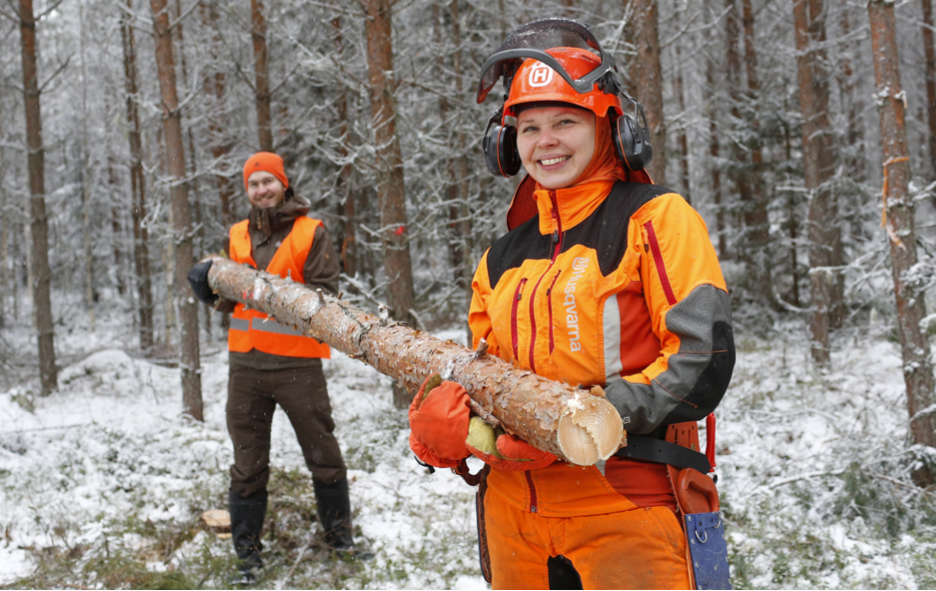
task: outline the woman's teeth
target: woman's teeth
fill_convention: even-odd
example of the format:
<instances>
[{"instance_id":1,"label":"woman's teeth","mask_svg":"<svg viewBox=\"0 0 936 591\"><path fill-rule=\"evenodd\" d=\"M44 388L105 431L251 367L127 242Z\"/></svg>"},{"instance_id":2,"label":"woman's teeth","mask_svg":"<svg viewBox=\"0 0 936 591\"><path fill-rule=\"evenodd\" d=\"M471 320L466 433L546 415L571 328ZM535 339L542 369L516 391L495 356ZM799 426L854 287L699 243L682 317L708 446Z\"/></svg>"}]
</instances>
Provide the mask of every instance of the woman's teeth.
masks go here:
<instances>
[{"instance_id":1,"label":"woman's teeth","mask_svg":"<svg viewBox=\"0 0 936 591\"><path fill-rule=\"evenodd\" d=\"M541 160L540 163L545 166L551 166L567 160L570 156L563 156L559 157Z\"/></svg>"}]
</instances>

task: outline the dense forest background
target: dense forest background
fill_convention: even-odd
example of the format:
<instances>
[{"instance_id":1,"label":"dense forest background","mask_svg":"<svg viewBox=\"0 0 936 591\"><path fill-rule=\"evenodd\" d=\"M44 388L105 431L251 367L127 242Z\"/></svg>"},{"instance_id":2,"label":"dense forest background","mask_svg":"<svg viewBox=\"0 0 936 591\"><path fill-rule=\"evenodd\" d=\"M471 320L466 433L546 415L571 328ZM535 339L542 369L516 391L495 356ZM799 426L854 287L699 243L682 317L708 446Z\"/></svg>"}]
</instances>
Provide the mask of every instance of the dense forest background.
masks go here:
<instances>
[{"instance_id":1,"label":"dense forest background","mask_svg":"<svg viewBox=\"0 0 936 591\"><path fill-rule=\"evenodd\" d=\"M480 66L513 27L538 18L564 16L586 23L617 63L626 87L646 108L654 143L653 179L683 195L705 218L731 291L736 334L748 351L772 351L765 364L781 357L806 373L850 372L835 357L881 342L897 343L901 365L900 403L905 443L933 447L936 411L928 337L933 318L924 307L936 278L936 54L931 0L560 0L398 0L227 2L220 0L11 0L0 4L0 367L0 390L28 384L29 396L52 393L61 385L60 370L105 345L180 371L185 414L203 419L200 359L223 346L225 318L195 303L183 276L200 256L225 251L228 226L247 215L240 166L256 150L282 154L292 185L329 229L342 256L344 297L369 309L388 302L395 316L427 330L452 329L463 335L474 264L506 227L503 219L517 180L491 177L484 165L480 142L488 120L499 105L497 92L482 106L475 101ZM936 454L916 447L911 460L888 464L902 487L932 485ZM759 380L754 370L737 387Z\"/></svg>"},{"instance_id":2,"label":"dense forest background","mask_svg":"<svg viewBox=\"0 0 936 591\"><path fill-rule=\"evenodd\" d=\"M582 2L363 0L342 6L315 2L125 2L23 0L4 6L0 101L0 326L35 320L44 339L63 315L86 315L92 330L98 310L118 308L138 327L140 352L173 358L198 313L205 332L222 322L186 303L187 286L178 284L176 267L189 268L190 259L224 250L227 228L249 210L241 183L241 162L261 148L282 154L293 185L331 229L344 266L344 293L365 303L388 302L400 317L431 328L464 318L474 263L500 233L515 180L493 178L484 167L479 144L498 97L480 106L474 101L480 65L515 25L546 16L568 16L588 24L615 59L628 89L647 108L656 149L651 171L655 181L682 193L706 218L731 286L738 329L767 335L780 317L812 318L819 309L826 311L825 328L811 331L816 362L828 361L829 331L862 323L871 314L895 315L886 232L880 228L883 149L879 115L884 99L876 86L868 3L845 0L771 0ZM918 210L918 252L927 260L933 240L932 201L936 115L931 0L882 3L895 13L901 102L905 105L910 199ZM45 389L51 388L53 362L41 361ZM918 269L926 289L931 267L926 261ZM21 32L36 32L28 49ZM47 258L48 270L30 265Z\"/></svg>"}]
</instances>

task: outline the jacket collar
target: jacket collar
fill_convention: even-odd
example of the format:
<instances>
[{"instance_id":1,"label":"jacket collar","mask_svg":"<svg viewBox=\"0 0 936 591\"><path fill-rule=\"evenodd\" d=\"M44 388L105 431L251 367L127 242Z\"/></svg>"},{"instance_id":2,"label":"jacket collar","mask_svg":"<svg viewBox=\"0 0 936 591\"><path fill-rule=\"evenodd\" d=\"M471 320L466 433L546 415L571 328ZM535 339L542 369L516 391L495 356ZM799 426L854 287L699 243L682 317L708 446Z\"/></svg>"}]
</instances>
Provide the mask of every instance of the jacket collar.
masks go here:
<instances>
[{"instance_id":1,"label":"jacket collar","mask_svg":"<svg viewBox=\"0 0 936 591\"><path fill-rule=\"evenodd\" d=\"M542 189L534 191L534 197L539 215L539 228L542 235L551 234L559 230L565 231L574 227L590 216L606 198L614 185L614 181L596 181L565 189L549 190Z\"/></svg>"}]
</instances>

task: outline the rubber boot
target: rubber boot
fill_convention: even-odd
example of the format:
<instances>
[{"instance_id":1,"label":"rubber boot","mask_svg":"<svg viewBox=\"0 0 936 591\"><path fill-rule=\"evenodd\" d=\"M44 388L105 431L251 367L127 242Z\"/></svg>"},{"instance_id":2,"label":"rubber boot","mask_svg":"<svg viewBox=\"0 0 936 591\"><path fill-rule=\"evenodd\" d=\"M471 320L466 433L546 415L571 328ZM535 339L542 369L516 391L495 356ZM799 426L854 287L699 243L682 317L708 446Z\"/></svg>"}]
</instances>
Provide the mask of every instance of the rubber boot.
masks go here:
<instances>
[{"instance_id":1,"label":"rubber boot","mask_svg":"<svg viewBox=\"0 0 936 591\"><path fill-rule=\"evenodd\" d=\"M320 523L324 532L325 543L336 552L346 552L355 550L352 531L348 481L344 479L329 485L320 482L313 479L313 486L317 501Z\"/></svg>"},{"instance_id":2,"label":"rubber boot","mask_svg":"<svg viewBox=\"0 0 936 591\"><path fill-rule=\"evenodd\" d=\"M239 578L236 583L247 585L253 584L262 573L262 561L260 553L262 549L261 535L267 507L267 492L262 493L248 498L232 490L229 493L229 509L231 520L231 530L234 547L238 560L238 568Z\"/></svg>"}]
</instances>

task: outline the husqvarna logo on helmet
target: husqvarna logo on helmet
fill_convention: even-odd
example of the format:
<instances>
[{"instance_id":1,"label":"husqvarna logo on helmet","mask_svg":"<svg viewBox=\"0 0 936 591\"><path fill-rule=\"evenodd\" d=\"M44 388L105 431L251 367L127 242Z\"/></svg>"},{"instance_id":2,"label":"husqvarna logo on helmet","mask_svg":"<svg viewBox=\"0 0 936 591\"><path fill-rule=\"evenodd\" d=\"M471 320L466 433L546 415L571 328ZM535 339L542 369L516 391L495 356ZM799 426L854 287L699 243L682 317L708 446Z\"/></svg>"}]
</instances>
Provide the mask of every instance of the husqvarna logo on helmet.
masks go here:
<instances>
[{"instance_id":1,"label":"husqvarna logo on helmet","mask_svg":"<svg viewBox=\"0 0 936 591\"><path fill-rule=\"evenodd\" d=\"M532 87L542 87L548 85L552 80L554 73L553 69L539 62L538 62L531 67L529 75L529 85Z\"/></svg>"}]
</instances>

